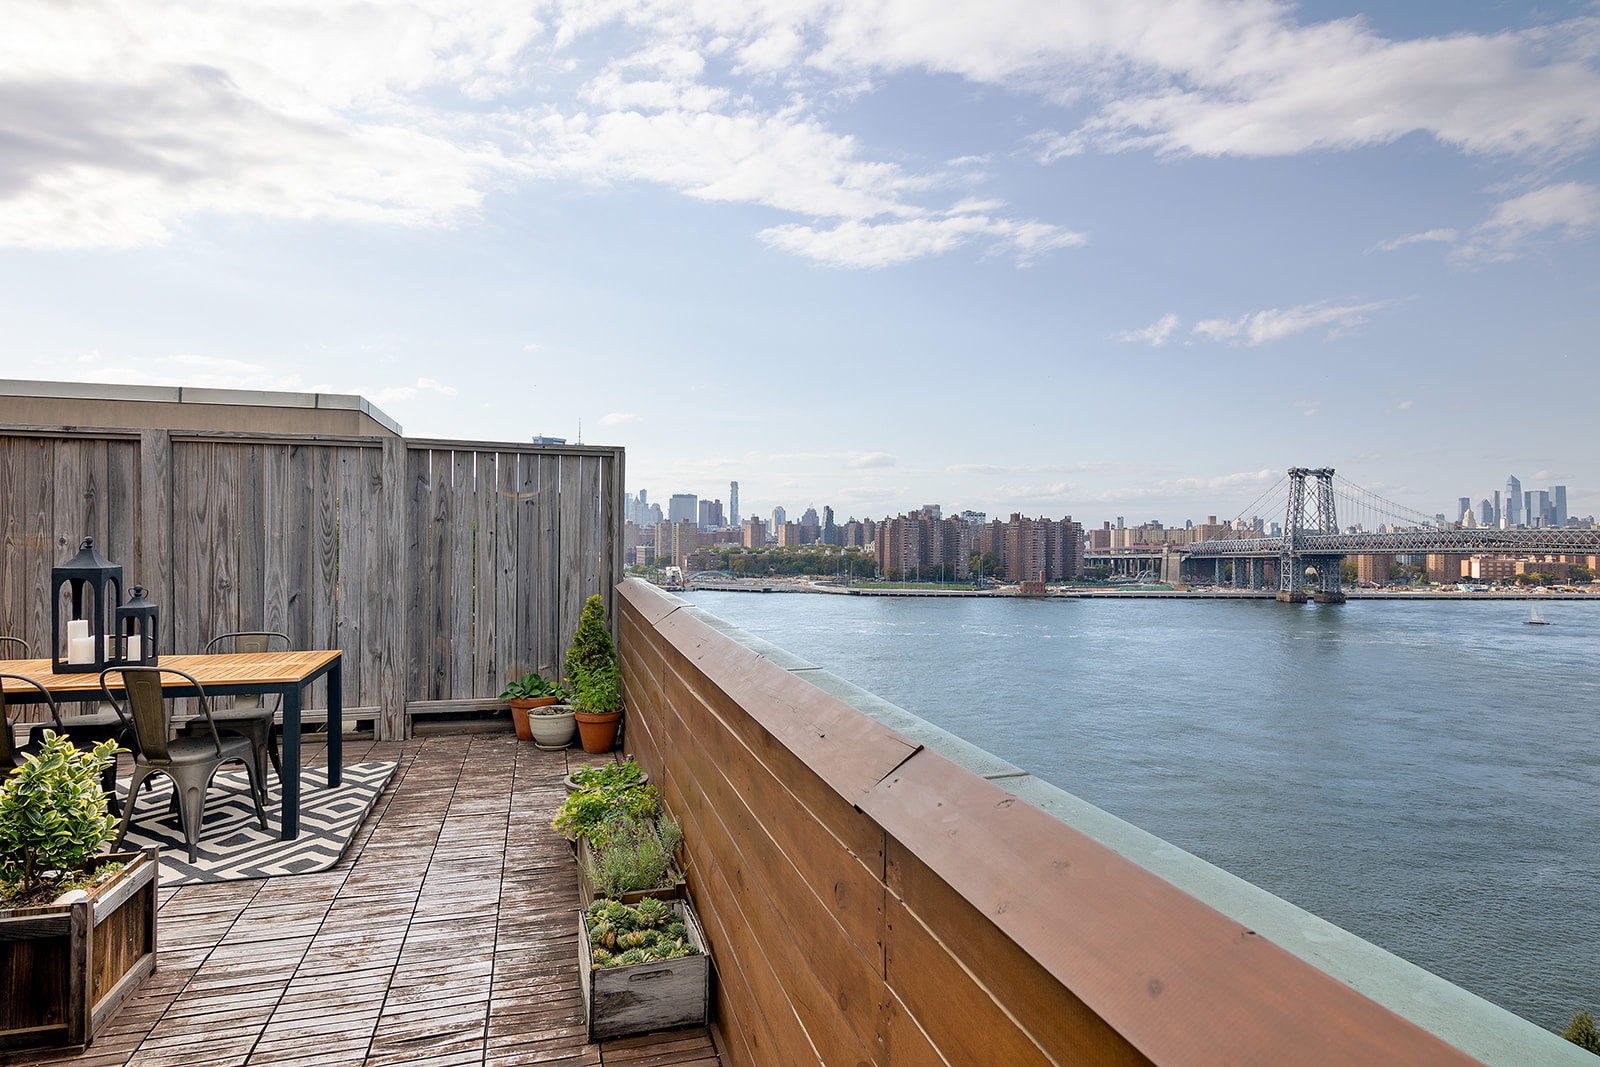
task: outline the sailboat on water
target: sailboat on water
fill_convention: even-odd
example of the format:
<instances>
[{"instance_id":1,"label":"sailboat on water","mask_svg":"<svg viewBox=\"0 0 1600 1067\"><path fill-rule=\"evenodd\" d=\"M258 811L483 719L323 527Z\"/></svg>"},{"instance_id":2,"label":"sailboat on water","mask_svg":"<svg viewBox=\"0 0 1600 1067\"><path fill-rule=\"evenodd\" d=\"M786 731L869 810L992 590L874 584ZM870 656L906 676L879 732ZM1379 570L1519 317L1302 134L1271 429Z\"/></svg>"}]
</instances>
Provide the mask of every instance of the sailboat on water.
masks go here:
<instances>
[{"instance_id":1,"label":"sailboat on water","mask_svg":"<svg viewBox=\"0 0 1600 1067\"><path fill-rule=\"evenodd\" d=\"M1527 625L1551 625L1544 617L1541 605L1537 604L1530 605L1530 614L1528 619L1524 620Z\"/></svg>"}]
</instances>

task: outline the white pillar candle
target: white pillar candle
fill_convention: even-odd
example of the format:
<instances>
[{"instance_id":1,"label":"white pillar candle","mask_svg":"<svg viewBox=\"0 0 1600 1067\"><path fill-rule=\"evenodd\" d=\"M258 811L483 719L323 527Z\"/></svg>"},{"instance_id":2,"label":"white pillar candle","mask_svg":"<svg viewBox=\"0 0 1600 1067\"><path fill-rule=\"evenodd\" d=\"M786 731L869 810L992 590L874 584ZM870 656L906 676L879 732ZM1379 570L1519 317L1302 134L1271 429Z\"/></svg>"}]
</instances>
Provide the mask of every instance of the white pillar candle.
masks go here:
<instances>
[{"instance_id":1,"label":"white pillar candle","mask_svg":"<svg viewBox=\"0 0 1600 1067\"><path fill-rule=\"evenodd\" d=\"M76 639L85 638L89 637L89 624L88 620L81 620L76 619L68 621L67 628L67 634L69 641Z\"/></svg>"},{"instance_id":2,"label":"white pillar candle","mask_svg":"<svg viewBox=\"0 0 1600 1067\"><path fill-rule=\"evenodd\" d=\"M84 664L94 662L94 644L92 636L69 638L67 662L71 664Z\"/></svg>"}]
</instances>

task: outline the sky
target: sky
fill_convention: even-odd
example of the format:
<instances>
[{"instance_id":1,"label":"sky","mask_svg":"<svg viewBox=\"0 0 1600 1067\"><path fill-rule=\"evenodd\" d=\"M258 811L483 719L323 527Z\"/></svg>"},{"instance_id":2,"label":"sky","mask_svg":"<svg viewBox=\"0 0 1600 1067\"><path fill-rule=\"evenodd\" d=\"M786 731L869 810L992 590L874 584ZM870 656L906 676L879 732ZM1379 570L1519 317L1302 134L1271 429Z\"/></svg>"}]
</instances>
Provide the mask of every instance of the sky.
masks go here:
<instances>
[{"instance_id":1,"label":"sky","mask_svg":"<svg viewBox=\"0 0 1600 1067\"><path fill-rule=\"evenodd\" d=\"M1257 0L628 0L201 3L8 0L0 49L0 377L363 394L412 435L515 442L540 434L627 447L628 490L722 498L736 478L744 514L832 505L840 522L922 506L1136 522L1239 515L1290 466L1332 467L1353 482L1430 516L1520 477L1526 489L1565 483L1573 515L1600 513L1600 459L1589 424L1600 385L1600 3L1354 3Z\"/></svg>"}]
</instances>

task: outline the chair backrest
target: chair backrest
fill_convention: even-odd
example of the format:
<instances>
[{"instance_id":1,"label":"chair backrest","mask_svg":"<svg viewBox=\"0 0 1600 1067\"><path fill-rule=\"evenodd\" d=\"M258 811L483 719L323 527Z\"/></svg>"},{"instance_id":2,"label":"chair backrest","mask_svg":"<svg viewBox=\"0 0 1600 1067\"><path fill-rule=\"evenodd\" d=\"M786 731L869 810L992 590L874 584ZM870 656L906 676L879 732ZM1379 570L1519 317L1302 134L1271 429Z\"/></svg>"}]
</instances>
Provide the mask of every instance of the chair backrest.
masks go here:
<instances>
[{"instance_id":1,"label":"chair backrest","mask_svg":"<svg viewBox=\"0 0 1600 1067\"><path fill-rule=\"evenodd\" d=\"M203 650L204 654L227 650L227 642L232 641L231 651L238 653L259 653L269 651L271 642L275 639L282 641L282 651L292 650L292 643L287 634L275 631L238 631L219 635L210 640ZM265 700L261 695L235 697L235 707L265 707ZM274 710L281 705L282 697L280 693L274 702Z\"/></svg>"},{"instance_id":2,"label":"chair backrest","mask_svg":"<svg viewBox=\"0 0 1600 1067\"><path fill-rule=\"evenodd\" d=\"M17 637L5 635L0 635L0 658L32 659L32 648L30 643L24 639Z\"/></svg>"},{"instance_id":3,"label":"chair backrest","mask_svg":"<svg viewBox=\"0 0 1600 1067\"><path fill-rule=\"evenodd\" d=\"M20 765L13 730L13 724L6 711L6 704L3 684L0 684L0 771ZM37 679L25 675L6 673L0 673L0 683L7 679L19 680L33 686L39 690L50 709L52 718L58 730L62 728L56 703L47 688Z\"/></svg>"},{"instance_id":4,"label":"chair backrest","mask_svg":"<svg viewBox=\"0 0 1600 1067\"><path fill-rule=\"evenodd\" d=\"M275 631L239 631L219 635L210 640L204 648L204 654L211 654L227 641L232 641L231 651L238 653L257 653L269 651L272 639L280 639L283 644L283 652L292 649L292 643L287 634Z\"/></svg>"},{"instance_id":5,"label":"chair backrest","mask_svg":"<svg viewBox=\"0 0 1600 1067\"><path fill-rule=\"evenodd\" d=\"M220 756L221 743L204 689L193 676L175 667L109 667L101 673L100 679L105 698L124 722L130 722L139 752L151 763L169 762L168 739L170 728L163 692L163 675L176 675L186 679L195 691L194 695L209 724L212 738ZM120 675L127 699L126 709L112 693L109 676L114 674Z\"/></svg>"}]
</instances>

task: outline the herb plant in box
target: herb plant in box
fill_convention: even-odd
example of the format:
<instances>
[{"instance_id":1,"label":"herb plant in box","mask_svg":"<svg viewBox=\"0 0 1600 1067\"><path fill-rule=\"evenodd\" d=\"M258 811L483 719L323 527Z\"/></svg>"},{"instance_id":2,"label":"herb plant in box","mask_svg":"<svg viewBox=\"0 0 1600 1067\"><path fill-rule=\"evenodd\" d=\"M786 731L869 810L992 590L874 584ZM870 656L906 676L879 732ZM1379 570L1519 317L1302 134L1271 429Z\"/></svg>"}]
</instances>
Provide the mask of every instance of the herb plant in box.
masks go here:
<instances>
[{"instance_id":1,"label":"herb plant in box","mask_svg":"<svg viewBox=\"0 0 1600 1067\"><path fill-rule=\"evenodd\" d=\"M45 731L42 748L0 784L0 975L26 975L28 980L0 983L0 1049L85 1046L155 966L157 857L154 851L105 855L98 852L115 830L100 785L100 772L116 757L114 741L84 752L53 731Z\"/></svg>"},{"instance_id":2,"label":"herb plant in box","mask_svg":"<svg viewBox=\"0 0 1600 1067\"><path fill-rule=\"evenodd\" d=\"M597 836L601 843L591 848L589 836L579 841L580 899L585 907L597 898L607 898L632 904L651 897L667 900L684 896L684 877L675 858L683 839L680 824L666 816L637 819L625 813L617 813L606 820Z\"/></svg>"}]
</instances>

